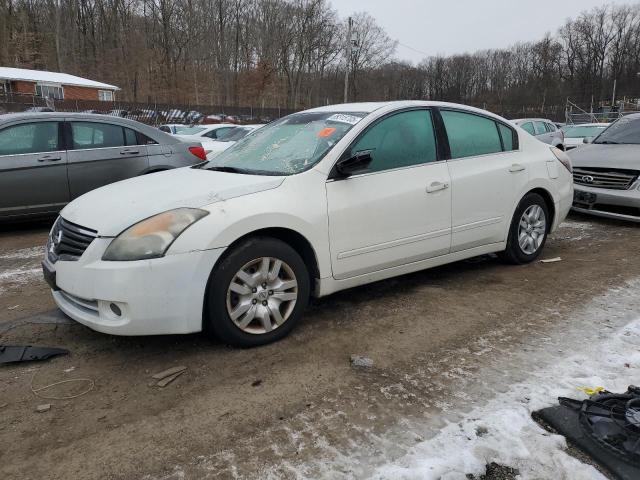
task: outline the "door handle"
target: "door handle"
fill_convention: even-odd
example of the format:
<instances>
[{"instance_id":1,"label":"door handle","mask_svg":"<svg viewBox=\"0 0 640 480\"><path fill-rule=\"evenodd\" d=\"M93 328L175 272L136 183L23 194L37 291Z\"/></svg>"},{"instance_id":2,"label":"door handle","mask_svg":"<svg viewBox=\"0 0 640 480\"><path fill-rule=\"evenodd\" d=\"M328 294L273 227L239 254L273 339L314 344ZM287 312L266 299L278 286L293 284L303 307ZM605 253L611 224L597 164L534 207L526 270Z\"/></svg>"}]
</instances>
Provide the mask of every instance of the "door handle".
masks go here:
<instances>
[{"instance_id":1,"label":"door handle","mask_svg":"<svg viewBox=\"0 0 640 480\"><path fill-rule=\"evenodd\" d=\"M426 187L426 192L428 193L432 193L443 190L447 189L449 186L449 184L445 182L441 182L435 181Z\"/></svg>"},{"instance_id":2,"label":"door handle","mask_svg":"<svg viewBox=\"0 0 640 480\"><path fill-rule=\"evenodd\" d=\"M522 171L523 171L527 168L523 165L519 164L512 164L510 168L509 169L510 172L514 173Z\"/></svg>"},{"instance_id":3,"label":"door handle","mask_svg":"<svg viewBox=\"0 0 640 480\"><path fill-rule=\"evenodd\" d=\"M61 160L62 156L44 155L36 159L40 162L49 161L57 161Z\"/></svg>"},{"instance_id":4,"label":"door handle","mask_svg":"<svg viewBox=\"0 0 640 480\"><path fill-rule=\"evenodd\" d=\"M120 153L121 155L130 154L138 154L139 152L139 150L125 149L123 150L121 150Z\"/></svg>"}]
</instances>

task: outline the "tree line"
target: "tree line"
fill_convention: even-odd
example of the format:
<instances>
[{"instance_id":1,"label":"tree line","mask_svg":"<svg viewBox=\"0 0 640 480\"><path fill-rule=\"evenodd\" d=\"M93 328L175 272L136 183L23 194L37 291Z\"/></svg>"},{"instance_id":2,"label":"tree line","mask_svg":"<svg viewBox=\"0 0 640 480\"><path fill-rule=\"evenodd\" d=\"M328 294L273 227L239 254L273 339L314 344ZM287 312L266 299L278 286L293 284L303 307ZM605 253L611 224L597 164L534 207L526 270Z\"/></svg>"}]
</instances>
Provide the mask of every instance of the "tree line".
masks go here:
<instances>
[{"instance_id":1,"label":"tree line","mask_svg":"<svg viewBox=\"0 0 640 480\"><path fill-rule=\"evenodd\" d=\"M139 102L177 102L198 105L252 105L258 107L300 108L343 101L345 69L349 69L349 100L435 99L473 104L504 112L520 108L564 105L566 99L585 105L611 101L615 80L618 99L640 97L640 5L607 5L586 11L567 21L558 31L534 42L521 43L505 48L447 56L432 56L415 65L395 59L396 44L367 12L354 14L351 37L347 40L347 24L326 0L0 0L0 65L62 71L121 86L120 99Z\"/></svg>"}]
</instances>

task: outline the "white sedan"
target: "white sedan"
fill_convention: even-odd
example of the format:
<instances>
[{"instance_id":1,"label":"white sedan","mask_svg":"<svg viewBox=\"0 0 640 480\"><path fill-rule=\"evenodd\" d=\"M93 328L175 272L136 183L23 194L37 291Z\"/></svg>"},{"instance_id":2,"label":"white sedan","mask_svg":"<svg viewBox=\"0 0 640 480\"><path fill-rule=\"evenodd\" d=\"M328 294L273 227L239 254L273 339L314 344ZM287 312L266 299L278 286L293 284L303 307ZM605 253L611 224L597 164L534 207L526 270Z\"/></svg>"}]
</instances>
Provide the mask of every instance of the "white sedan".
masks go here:
<instances>
[{"instance_id":1,"label":"white sedan","mask_svg":"<svg viewBox=\"0 0 640 480\"><path fill-rule=\"evenodd\" d=\"M257 129L262 127L262 124L258 124L254 125L235 126L232 130L227 131L216 139L208 140L203 139L201 143L205 151L208 160L211 160L218 155L232 146L238 141Z\"/></svg>"},{"instance_id":2,"label":"white sedan","mask_svg":"<svg viewBox=\"0 0 640 480\"><path fill-rule=\"evenodd\" d=\"M43 265L56 304L73 319L103 333L130 335L169 334L206 331L235 346L256 346L285 337L299 320L311 296L322 297L333 292L495 251L509 262L523 264L539 258L548 235L562 222L571 207L573 192L570 161L563 152L542 143L504 119L483 110L448 103L405 101L385 103L360 103L323 107L289 115L249 135L211 161L194 167L130 179L89 192L63 209L51 232Z\"/></svg>"},{"instance_id":3,"label":"white sedan","mask_svg":"<svg viewBox=\"0 0 640 480\"><path fill-rule=\"evenodd\" d=\"M175 136L186 141L200 141L215 140L224 136L237 127L237 125L220 123L222 124L202 125L197 125L181 129Z\"/></svg>"}]
</instances>

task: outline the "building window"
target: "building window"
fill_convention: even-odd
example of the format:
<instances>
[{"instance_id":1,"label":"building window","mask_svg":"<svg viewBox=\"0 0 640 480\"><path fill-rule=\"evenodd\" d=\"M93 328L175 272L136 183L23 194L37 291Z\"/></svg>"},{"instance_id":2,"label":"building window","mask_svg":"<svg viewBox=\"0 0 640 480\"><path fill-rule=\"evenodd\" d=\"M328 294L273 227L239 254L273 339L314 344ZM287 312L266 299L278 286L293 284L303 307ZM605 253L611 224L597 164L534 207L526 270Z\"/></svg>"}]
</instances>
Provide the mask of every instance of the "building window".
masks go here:
<instances>
[{"instance_id":1,"label":"building window","mask_svg":"<svg viewBox=\"0 0 640 480\"><path fill-rule=\"evenodd\" d=\"M108 90L99 90L98 93L98 97L99 101L113 101L113 92Z\"/></svg>"},{"instance_id":2,"label":"building window","mask_svg":"<svg viewBox=\"0 0 640 480\"><path fill-rule=\"evenodd\" d=\"M58 100L64 98L63 90L62 86L57 85L37 84L36 87L36 95L45 98L49 98Z\"/></svg>"},{"instance_id":3,"label":"building window","mask_svg":"<svg viewBox=\"0 0 640 480\"><path fill-rule=\"evenodd\" d=\"M8 81L0 80L0 94L5 94L10 93L10 84Z\"/></svg>"}]
</instances>

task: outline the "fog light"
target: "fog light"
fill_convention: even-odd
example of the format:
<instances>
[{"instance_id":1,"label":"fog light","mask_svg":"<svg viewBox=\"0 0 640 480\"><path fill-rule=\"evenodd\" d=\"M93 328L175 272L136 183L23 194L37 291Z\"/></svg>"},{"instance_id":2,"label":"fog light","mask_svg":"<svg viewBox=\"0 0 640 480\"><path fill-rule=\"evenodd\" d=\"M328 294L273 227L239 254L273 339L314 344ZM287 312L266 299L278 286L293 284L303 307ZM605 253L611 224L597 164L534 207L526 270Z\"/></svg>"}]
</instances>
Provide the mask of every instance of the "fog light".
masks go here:
<instances>
[{"instance_id":1,"label":"fog light","mask_svg":"<svg viewBox=\"0 0 640 480\"><path fill-rule=\"evenodd\" d=\"M110 303L110 308L113 313L117 316L121 316L122 312L119 306L114 303Z\"/></svg>"}]
</instances>

